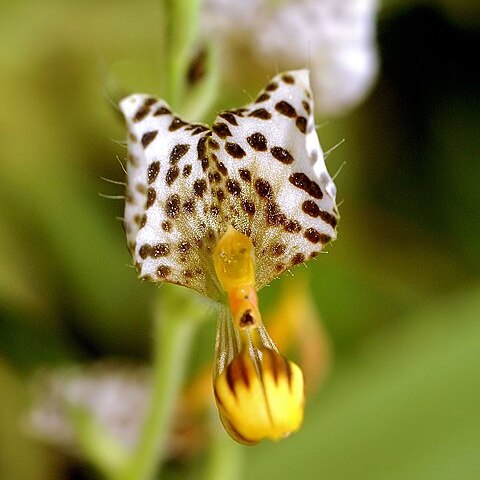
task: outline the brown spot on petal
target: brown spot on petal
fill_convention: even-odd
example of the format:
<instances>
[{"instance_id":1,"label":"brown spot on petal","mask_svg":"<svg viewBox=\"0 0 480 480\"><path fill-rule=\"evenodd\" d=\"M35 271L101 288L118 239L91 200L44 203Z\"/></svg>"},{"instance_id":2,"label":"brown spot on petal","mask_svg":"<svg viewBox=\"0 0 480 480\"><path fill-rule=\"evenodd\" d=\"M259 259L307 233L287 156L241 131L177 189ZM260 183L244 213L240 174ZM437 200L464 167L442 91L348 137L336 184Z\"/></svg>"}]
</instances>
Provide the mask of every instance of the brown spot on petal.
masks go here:
<instances>
[{"instance_id":1,"label":"brown spot on petal","mask_svg":"<svg viewBox=\"0 0 480 480\"><path fill-rule=\"evenodd\" d=\"M142 259L146 259L150 254L151 250L151 246L148 244L143 244L139 249L139 255Z\"/></svg>"},{"instance_id":2,"label":"brown spot on petal","mask_svg":"<svg viewBox=\"0 0 480 480\"><path fill-rule=\"evenodd\" d=\"M320 234L316 229L312 228L309 228L305 230L304 234L305 238L311 242L312 243L317 244L320 240Z\"/></svg>"},{"instance_id":3,"label":"brown spot on petal","mask_svg":"<svg viewBox=\"0 0 480 480\"><path fill-rule=\"evenodd\" d=\"M166 175L165 180L168 186L171 186L178 177L179 175L179 169L176 165L171 167L170 167Z\"/></svg>"},{"instance_id":4,"label":"brown spot on petal","mask_svg":"<svg viewBox=\"0 0 480 480\"><path fill-rule=\"evenodd\" d=\"M186 144L178 144L174 146L170 155L170 162L171 164L175 164L189 151L190 147L190 145Z\"/></svg>"},{"instance_id":5,"label":"brown spot on petal","mask_svg":"<svg viewBox=\"0 0 480 480\"><path fill-rule=\"evenodd\" d=\"M276 82L272 82L268 84L265 90L271 92L271 91L275 91L278 87L278 84Z\"/></svg>"},{"instance_id":6,"label":"brown spot on petal","mask_svg":"<svg viewBox=\"0 0 480 480\"><path fill-rule=\"evenodd\" d=\"M228 173L228 171L223 162L219 162L217 166L219 171L222 175L227 175Z\"/></svg>"},{"instance_id":7,"label":"brown spot on petal","mask_svg":"<svg viewBox=\"0 0 480 480\"><path fill-rule=\"evenodd\" d=\"M150 255L154 258L168 256L170 252L170 248L168 244L164 243L160 243L151 247L151 250Z\"/></svg>"},{"instance_id":8,"label":"brown spot on petal","mask_svg":"<svg viewBox=\"0 0 480 480\"><path fill-rule=\"evenodd\" d=\"M191 251L192 246L189 242L183 241L179 243L178 249L180 253L185 254L189 253L190 249Z\"/></svg>"},{"instance_id":9,"label":"brown spot on petal","mask_svg":"<svg viewBox=\"0 0 480 480\"><path fill-rule=\"evenodd\" d=\"M208 157L203 157L201 160L202 171L205 172L208 170L209 165L209 161Z\"/></svg>"},{"instance_id":10,"label":"brown spot on petal","mask_svg":"<svg viewBox=\"0 0 480 480\"><path fill-rule=\"evenodd\" d=\"M187 178L191 173L192 169L192 165L190 164L186 164L188 165L184 165L182 172L183 177Z\"/></svg>"},{"instance_id":11,"label":"brown spot on petal","mask_svg":"<svg viewBox=\"0 0 480 480\"><path fill-rule=\"evenodd\" d=\"M172 194L167 198L166 203L165 212L168 217L173 219L177 218L178 215L180 210L180 199L178 194Z\"/></svg>"},{"instance_id":12,"label":"brown spot on petal","mask_svg":"<svg viewBox=\"0 0 480 480\"><path fill-rule=\"evenodd\" d=\"M325 211L320 211L319 213L319 217L333 228L335 228L337 224L337 218L329 213Z\"/></svg>"},{"instance_id":13,"label":"brown spot on petal","mask_svg":"<svg viewBox=\"0 0 480 480\"><path fill-rule=\"evenodd\" d=\"M209 137L205 136L198 141L197 146L197 154L199 159L202 159L207 157L207 147L206 143L208 138Z\"/></svg>"},{"instance_id":14,"label":"brown spot on petal","mask_svg":"<svg viewBox=\"0 0 480 480\"><path fill-rule=\"evenodd\" d=\"M259 178L255 181L254 185L255 189L260 196L264 198L271 199L273 196L273 192L270 183L263 179Z\"/></svg>"},{"instance_id":15,"label":"brown spot on petal","mask_svg":"<svg viewBox=\"0 0 480 480\"><path fill-rule=\"evenodd\" d=\"M152 163L148 166L147 173L148 184L149 184L153 183L156 179L160 170L160 161L156 161Z\"/></svg>"},{"instance_id":16,"label":"brown spot on petal","mask_svg":"<svg viewBox=\"0 0 480 480\"><path fill-rule=\"evenodd\" d=\"M305 255L302 253L296 253L292 258L292 264L295 265L302 263L305 261Z\"/></svg>"},{"instance_id":17,"label":"brown spot on petal","mask_svg":"<svg viewBox=\"0 0 480 480\"><path fill-rule=\"evenodd\" d=\"M298 221L294 220L291 220L287 221L284 227L285 231L289 233L298 233L300 232L302 228Z\"/></svg>"},{"instance_id":18,"label":"brown spot on petal","mask_svg":"<svg viewBox=\"0 0 480 480\"><path fill-rule=\"evenodd\" d=\"M205 47L202 47L195 55L191 60L186 76L186 81L190 87L200 82L205 76L207 51Z\"/></svg>"},{"instance_id":19,"label":"brown spot on petal","mask_svg":"<svg viewBox=\"0 0 480 480\"><path fill-rule=\"evenodd\" d=\"M138 183L135 188L137 191L138 192L143 195L147 193L147 190L145 185L141 183Z\"/></svg>"},{"instance_id":20,"label":"brown spot on petal","mask_svg":"<svg viewBox=\"0 0 480 480\"><path fill-rule=\"evenodd\" d=\"M319 240L322 245L326 245L332 240L331 236L322 233L320 236Z\"/></svg>"},{"instance_id":21,"label":"brown spot on petal","mask_svg":"<svg viewBox=\"0 0 480 480\"><path fill-rule=\"evenodd\" d=\"M195 202L194 204L193 200L189 200L185 202L184 202L182 206L184 212L188 214L190 214L194 213L195 209Z\"/></svg>"},{"instance_id":22,"label":"brown spot on petal","mask_svg":"<svg viewBox=\"0 0 480 480\"><path fill-rule=\"evenodd\" d=\"M196 125L192 132L191 133L192 136L194 136L198 134L202 133L208 130L208 127L201 125Z\"/></svg>"},{"instance_id":23,"label":"brown spot on petal","mask_svg":"<svg viewBox=\"0 0 480 480\"><path fill-rule=\"evenodd\" d=\"M274 158L287 165L294 163L294 159L290 153L286 150L280 147L274 147L270 149L270 151Z\"/></svg>"},{"instance_id":24,"label":"brown spot on petal","mask_svg":"<svg viewBox=\"0 0 480 480\"><path fill-rule=\"evenodd\" d=\"M272 254L277 257L280 256L285 253L286 249L286 248L285 244L276 244L272 246Z\"/></svg>"},{"instance_id":25,"label":"brown spot on petal","mask_svg":"<svg viewBox=\"0 0 480 480\"><path fill-rule=\"evenodd\" d=\"M249 110L245 108L238 108L240 109L230 110L230 112L236 115L241 117L245 115L243 114Z\"/></svg>"},{"instance_id":26,"label":"brown spot on petal","mask_svg":"<svg viewBox=\"0 0 480 480\"><path fill-rule=\"evenodd\" d=\"M289 178L290 183L299 188L303 190L313 197L317 199L323 198L323 193L320 187L317 183L313 181L304 173L299 172L297 173L293 173Z\"/></svg>"},{"instance_id":27,"label":"brown spot on petal","mask_svg":"<svg viewBox=\"0 0 480 480\"><path fill-rule=\"evenodd\" d=\"M146 207L147 209L151 207L154 203L156 199L156 193L155 189L151 188L150 187L147 191L147 196Z\"/></svg>"},{"instance_id":28,"label":"brown spot on petal","mask_svg":"<svg viewBox=\"0 0 480 480\"><path fill-rule=\"evenodd\" d=\"M168 114L171 114L171 111L167 108L163 106L161 106L155 111L153 115L156 116Z\"/></svg>"},{"instance_id":29,"label":"brown spot on petal","mask_svg":"<svg viewBox=\"0 0 480 480\"><path fill-rule=\"evenodd\" d=\"M220 113L220 117L224 119L234 126L238 126L237 120L236 119L234 115L230 112L225 112L221 114Z\"/></svg>"},{"instance_id":30,"label":"brown spot on petal","mask_svg":"<svg viewBox=\"0 0 480 480\"><path fill-rule=\"evenodd\" d=\"M241 205L244 211L251 216L253 216L254 215L256 210L255 205L254 203L248 200L243 200Z\"/></svg>"},{"instance_id":31,"label":"brown spot on petal","mask_svg":"<svg viewBox=\"0 0 480 480\"><path fill-rule=\"evenodd\" d=\"M247 137L247 141L252 148L258 151L266 151L267 149L267 140L265 136L261 133L257 132Z\"/></svg>"},{"instance_id":32,"label":"brown spot on petal","mask_svg":"<svg viewBox=\"0 0 480 480\"><path fill-rule=\"evenodd\" d=\"M127 162L132 165L136 167L140 166L139 165L139 161L138 157L134 155L131 153L129 153L128 156Z\"/></svg>"},{"instance_id":33,"label":"brown spot on petal","mask_svg":"<svg viewBox=\"0 0 480 480\"><path fill-rule=\"evenodd\" d=\"M285 116L292 118L296 117L296 112L293 106L288 103L288 102L284 101L280 101L275 105L275 109L280 113Z\"/></svg>"},{"instance_id":34,"label":"brown spot on petal","mask_svg":"<svg viewBox=\"0 0 480 480\"><path fill-rule=\"evenodd\" d=\"M175 131L188 124L177 117L175 117L172 121L168 129L170 130L168 131Z\"/></svg>"},{"instance_id":35,"label":"brown spot on petal","mask_svg":"<svg viewBox=\"0 0 480 480\"><path fill-rule=\"evenodd\" d=\"M193 277L194 275L192 271L190 270L184 270L183 272L183 276L188 279L194 278Z\"/></svg>"},{"instance_id":36,"label":"brown spot on petal","mask_svg":"<svg viewBox=\"0 0 480 480\"><path fill-rule=\"evenodd\" d=\"M296 120L296 125L299 130L303 133L306 134L307 120L305 117L301 116L298 116Z\"/></svg>"},{"instance_id":37,"label":"brown spot on petal","mask_svg":"<svg viewBox=\"0 0 480 480\"><path fill-rule=\"evenodd\" d=\"M221 122L214 124L212 127L212 129L218 137L224 139L228 136L232 135L229 128L227 124L222 122Z\"/></svg>"},{"instance_id":38,"label":"brown spot on petal","mask_svg":"<svg viewBox=\"0 0 480 480\"><path fill-rule=\"evenodd\" d=\"M320 210L318 206L313 201L307 201L302 204L302 210L307 214L315 218L320 217L324 222L328 224L333 228L335 228L337 224L337 218L329 213L325 211Z\"/></svg>"},{"instance_id":39,"label":"brown spot on petal","mask_svg":"<svg viewBox=\"0 0 480 480\"><path fill-rule=\"evenodd\" d=\"M236 143L230 142L226 142L225 147L226 152L234 158L239 159L243 158L246 154L242 147Z\"/></svg>"},{"instance_id":40,"label":"brown spot on petal","mask_svg":"<svg viewBox=\"0 0 480 480\"><path fill-rule=\"evenodd\" d=\"M229 179L226 184L228 192L235 196L239 196L241 192L241 188L239 184L236 180Z\"/></svg>"},{"instance_id":41,"label":"brown spot on petal","mask_svg":"<svg viewBox=\"0 0 480 480\"><path fill-rule=\"evenodd\" d=\"M275 226L281 225L286 223L286 216L281 211L279 207L275 202L269 201L266 207L266 220L268 225Z\"/></svg>"},{"instance_id":42,"label":"brown spot on petal","mask_svg":"<svg viewBox=\"0 0 480 480\"><path fill-rule=\"evenodd\" d=\"M225 194L223 190L222 189L218 189L216 193L217 197L220 203L221 202L225 199Z\"/></svg>"},{"instance_id":43,"label":"brown spot on petal","mask_svg":"<svg viewBox=\"0 0 480 480\"><path fill-rule=\"evenodd\" d=\"M247 169L239 169L239 172L240 178L246 182L251 182L251 174L249 170Z\"/></svg>"},{"instance_id":44,"label":"brown spot on petal","mask_svg":"<svg viewBox=\"0 0 480 480\"><path fill-rule=\"evenodd\" d=\"M141 219L142 218L141 215L138 214L134 216L134 222L138 225L140 225ZM127 228L126 233L130 233L131 231L131 229L124 221L123 225L125 229L125 227Z\"/></svg>"},{"instance_id":45,"label":"brown spot on petal","mask_svg":"<svg viewBox=\"0 0 480 480\"><path fill-rule=\"evenodd\" d=\"M203 197L204 194L207 189L207 185L205 180L201 179L195 181L193 186L195 194L199 197Z\"/></svg>"},{"instance_id":46,"label":"brown spot on petal","mask_svg":"<svg viewBox=\"0 0 480 480\"><path fill-rule=\"evenodd\" d=\"M275 265L275 269L277 273L279 273L285 270L285 266L281 263L278 263Z\"/></svg>"},{"instance_id":47,"label":"brown spot on petal","mask_svg":"<svg viewBox=\"0 0 480 480\"><path fill-rule=\"evenodd\" d=\"M258 118L263 120L267 120L271 119L271 115L266 109L262 108L252 111L249 115L251 117Z\"/></svg>"},{"instance_id":48,"label":"brown spot on petal","mask_svg":"<svg viewBox=\"0 0 480 480\"><path fill-rule=\"evenodd\" d=\"M213 138L209 137L208 141L208 145L211 149L218 150L220 148L219 143L215 140Z\"/></svg>"},{"instance_id":49,"label":"brown spot on petal","mask_svg":"<svg viewBox=\"0 0 480 480\"><path fill-rule=\"evenodd\" d=\"M144 148L146 148L156 137L158 133L158 131L149 131L151 132L146 132L142 137L141 142Z\"/></svg>"},{"instance_id":50,"label":"brown spot on petal","mask_svg":"<svg viewBox=\"0 0 480 480\"><path fill-rule=\"evenodd\" d=\"M164 265L160 265L157 269L157 273L160 278L164 278L168 277L171 273L171 268L168 266Z\"/></svg>"},{"instance_id":51,"label":"brown spot on petal","mask_svg":"<svg viewBox=\"0 0 480 480\"><path fill-rule=\"evenodd\" d=\"M270 99L270 95L269 95L266 93L262 93L255 101L255 103L261 103Z\"/></svg>"},{"instance_id":52,"label":"brown spot on petal","mask_svg":"<svg viewBox=\"0 0 480 480\"><path fill-rule=\"evenodd\" d=\"M308 200L303 202L302 207L302 211L308 215L314 218L318 217L320 213L320 210L318 206L314 201Z\"/></svg>"},{"instance_id":53,"label":"brown spot on petal","mask_svg":"<svg viewBox=\"0 0 480 480\"><path fill-rule=\"evenodd\" d=\"M135 122L138 122L145 118L149 113L150 112L150 108L149 107L144 105L145 106L140 107L133 118L134 123Z\"/></svg>"}]
</instances>

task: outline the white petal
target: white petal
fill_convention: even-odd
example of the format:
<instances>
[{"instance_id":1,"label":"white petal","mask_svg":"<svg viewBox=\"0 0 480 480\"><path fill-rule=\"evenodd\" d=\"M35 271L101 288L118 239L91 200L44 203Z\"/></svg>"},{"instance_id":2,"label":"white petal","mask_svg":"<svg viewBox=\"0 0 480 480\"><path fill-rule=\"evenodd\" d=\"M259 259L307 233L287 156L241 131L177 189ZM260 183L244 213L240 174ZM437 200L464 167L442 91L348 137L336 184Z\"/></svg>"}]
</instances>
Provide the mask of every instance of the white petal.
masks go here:
<instances>
[{"instance_id":1,"label":"white petal","mask_svg":"<svg viewBox=\"0 0 480 480\"><path fill-rule=\"evenodd\" d=\"M121 108L126 118L129 131L129 159L127 169L127 192L125 208L125 227L128 245L141 278L152 281L166 281L190 287L205 295L216 297L220 288L210 279L214 276L210 253L217 237L217 219L211 215L212 201L204 168L206 155L206 144L209 128L202 125L186 123L171 113L170 108L165 102L143 94L135 94L121 101Z\"/></svg>"},{"instance_id":2,"label":"white petal","mask_svg":"<svg viewBox=\"0 0 480 480\"><path fill-rule=\"evenodd\" d=\"M223 206L226 221L231 223L233 227L251 237L255 248L257 271L257 287L261 288L285 270L318 254L324 245L337 236L335 230L338 214L335 204L335 187L326 169L322 150L316 133L313 115L313 103L307 70L299 70L277 75L253 103L233 114L233 120L221 113L213 127L213 137L221 146L216 154L228 169L227 191L233 191L228 197L228 209ZM227 128L230 135L225 135Z\"/></svg>"},{"instance_id":3,"label":"white petal","mask_svg":"<svg viewBox=\"0 0 480 480\"><path fill-rule=\"evenodd\" d=\"M211 131L205 127L188 124L175 117L166 104L146 95L132 95L121 102L130 132L125 221L128 243L141 277L155 281L166 281L187 286L213 298L219 298L221 289L215 276L212 260L213 247L229 225L251 237L255 249L257 268L257 287L261 288L285 270L316 255L326 243L335 238L338 213L335 204L335 187L326 169L313 118L313 103L307 70L300 70L281 74L274 78L254 102L241 109L224 112L216 120Z\"/></svg>"}]
</instances>

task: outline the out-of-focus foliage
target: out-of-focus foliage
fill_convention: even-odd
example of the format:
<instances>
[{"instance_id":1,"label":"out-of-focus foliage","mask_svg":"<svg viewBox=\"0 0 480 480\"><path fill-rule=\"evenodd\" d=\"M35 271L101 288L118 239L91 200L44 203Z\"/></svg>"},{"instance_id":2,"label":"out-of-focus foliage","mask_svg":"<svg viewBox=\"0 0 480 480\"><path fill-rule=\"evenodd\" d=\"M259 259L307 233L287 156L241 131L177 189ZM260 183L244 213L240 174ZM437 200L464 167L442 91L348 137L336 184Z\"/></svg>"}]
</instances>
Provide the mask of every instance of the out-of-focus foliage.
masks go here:
<instances>
[{"instance_id":1,"label":"out-of-focus foliage","mask_svg":"<svg viewBox=\"0 0 480 480\"><path fill-rule=\"evenodd\" d=\"M336 181L342 206L338 242L307 267L316 303L333 343L335 358L330 381L309 401L304 429L281 444L265 444L245 452L249 465L245 473L255 478L402 479L479 479L480 319L480 226L478 77L473 47L479 40L478 1L447 1L387 0L380 14L378 36L381 66L378 84L364 104L348 116L323 125L318 133L326 151L345 137L346 141L327 158L331 173L347 162ZM123 125L109 97L140 91L163 94L160 49L161 14L157 1L111 1L93 2L44 0L1 2L0 15L0 275L0 478L62 478L68 460L25 439L20 415L27 392L26 376L38 366L115 355L144 358L149 347L154 286L138 282L126 249L121 226L122 204L98 197L98 192L121 195L121 188L101 182L100 176L122 181L123 173L115 156L125 157ZM242 57L243 74L233 80L253 96L264 82L266 71L252 71ZM212 357L214 322L200 332L193 356L198 364ZM250 98L227 84L221 91L219 109ZM261 302L272 308L282 291L280 279L262 292ZM186 478L190 464L179 462L168 467L171 478Z\"/></svg>"},{"instance_id":2,"label":"out-of-focus foliage","mask_svg":"<svg viewBox=\"0 0 480 480\"><path fill-rule=\"evenodd\" d=\"M289 441L278 445L263 445L256 450L247 452L248 456L246 478L322 478L333 480L349 478L433 480L474 479L480 477L480 417L478 413L480 398L480 321L480 288L478 284L466 291L443 300L435 300L412 314L402 318L402 324L390 329L383 328L375 336L363 341L355 355L339 360L335 374L318 401L318 407L311 410L303 430Z\"/></svg>"}]
</instances>

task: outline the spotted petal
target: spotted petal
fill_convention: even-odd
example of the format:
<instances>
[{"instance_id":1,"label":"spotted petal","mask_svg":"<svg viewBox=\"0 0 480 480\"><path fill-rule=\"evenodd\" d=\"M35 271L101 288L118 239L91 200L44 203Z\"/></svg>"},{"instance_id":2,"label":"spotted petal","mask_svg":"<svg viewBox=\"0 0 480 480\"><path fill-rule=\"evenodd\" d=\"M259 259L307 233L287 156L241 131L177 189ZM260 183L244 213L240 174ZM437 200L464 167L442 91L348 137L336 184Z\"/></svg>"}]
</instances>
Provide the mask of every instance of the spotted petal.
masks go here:
<instances>
[{"instance_id":1,"label":"spotted petal","mask_svg":"<svg viewBox=\"0 0 480 480\"><path fill-rule=\"evenodd\" d=\"M230 225L251 238L255 248L257 289L261 288L285 270L318 254L324 245L334 238L338 214L335 204L335 187L326 169L312 116L313 104L307 70L289 72L276 76L254 102L241 109L228 111L219 115L211 130L202 125L187 123L173 115L165 102L146 95L135 94L124 99L121 104L130 131L125 226L129 247L141 276L154 281L167 281L187 286L213 298L219 298L221 290L213 268L212 253L214 246Z\"/></svg>"},{"instance_id":2,"label":"spotted petal","mask_svg":"<svg viewBox=\"0 0 480 480\"><path fill-rule=\"evenodd\" d=\"M188 123L173 114L165 102L143 94L134 94L121 101L121 108L126 118L129 131L129 154L127 168L127 189L124 219L128 245L141 278L152 281L165 281L187 286L211 297L216 297L219 287L211 281L215 276L209 252L213 251L218 229L218 219L211 214L212 201L206 171L208 167L207 141L212 132L205 125Z\"/></svg>"},{"instance_id":3,"label":"spotted petal","mask_svg":"<svg viewBox=\"0 0 480 480\"><path fill-rule=\"evenodd\" d=\"M326 169L313 118L313 103L307 71L301 70L278 75L267 85L254 102L241 109L220 114L214 123L212 139L220 144L217 156L227 167L229 175L226 181L226 189L230 194L226 220L231 222L234 228L251 237L255 246L257 278L257 287L261 288L286 269L317 255L325 244L334 239L338 214L335 204L335 187Z\"/></svg>"}]
</instances>

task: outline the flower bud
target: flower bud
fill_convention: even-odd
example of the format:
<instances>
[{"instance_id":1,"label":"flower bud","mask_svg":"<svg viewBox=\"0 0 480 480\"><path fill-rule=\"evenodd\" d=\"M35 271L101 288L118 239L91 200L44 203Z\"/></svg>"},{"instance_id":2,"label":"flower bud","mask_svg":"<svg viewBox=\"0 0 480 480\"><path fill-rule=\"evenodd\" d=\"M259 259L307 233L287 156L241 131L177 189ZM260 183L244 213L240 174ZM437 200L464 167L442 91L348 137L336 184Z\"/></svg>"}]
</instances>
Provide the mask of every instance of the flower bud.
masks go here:
<instances>
[{"instance_id":1,"label":"flower bud","mask_svg":"<svg viewBox=\"0 0 480 480\"><path fill-rule=\"evenodd\" d=\"M302 372L298 366L285 358L275 351L267 348L260 348L255 350L255 358L251 357L247 349L241 351L215 380L214 385L215 398L222 422L228 433L236 440L245 444L254 444L265 438L276 440L282 439L300 428L303 420L304 396L304 380Z\"/></svg>"}]
</instances>

